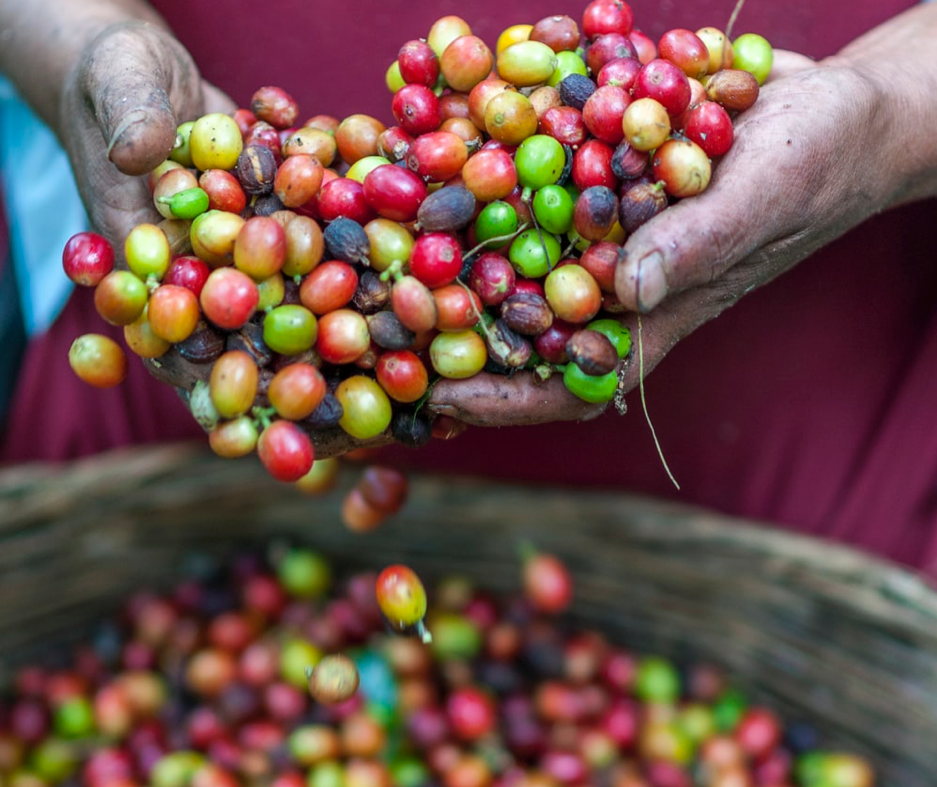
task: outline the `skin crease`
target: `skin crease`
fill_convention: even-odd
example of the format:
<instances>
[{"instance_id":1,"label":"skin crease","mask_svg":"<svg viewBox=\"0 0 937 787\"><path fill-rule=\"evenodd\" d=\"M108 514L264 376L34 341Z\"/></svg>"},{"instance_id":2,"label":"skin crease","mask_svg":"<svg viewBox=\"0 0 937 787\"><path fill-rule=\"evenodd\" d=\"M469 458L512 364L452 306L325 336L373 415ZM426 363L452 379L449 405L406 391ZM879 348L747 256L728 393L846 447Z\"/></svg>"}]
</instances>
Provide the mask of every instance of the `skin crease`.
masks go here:
<instances>
[{"instance_id":1,"label":"skin crease","mask_svg":"<svg viewBox=\"0 0 937 787\"><path fill-rule=\"evenodd\" d=\"M937 2L915 7L862 36L837 55L817 63L791 52L775 51L775 67L755 106L736 120L736 142L717 167L708 191L672 206L635 232L625 243L626 258L615 279L619 298L631 312L623 319L637 337L637 312L642 313L643 372L646 377L679 340L871 215L902 203L937 194L937 63L931 53L937 36ZM173 144L177 118L191 118L210 111L232 111L235 103L201 79L194 62L151 8L138 0L54 0L43 4L0 1L0 67L60 137L75 166L78 183L95 227L113 240L118 251L131 226L156 219L143 179L135 177L161 162ZM430 409L478 425L492 426L586 419L597 415L605 408L583 403L567 391L558 378L537 386L523 373L509 379L483 374L466 381L440 381L434 388ZM169 356L152 370L159 378L179 381L202 373ZM316 436L320 457L352 448L347 436ZM638 386L639 365L636 351L622 373L625 392ZM31 52L50 49L52 53L37 66ZM49 18L59 26L49 31Z\"/></svg>"}]
</instances>

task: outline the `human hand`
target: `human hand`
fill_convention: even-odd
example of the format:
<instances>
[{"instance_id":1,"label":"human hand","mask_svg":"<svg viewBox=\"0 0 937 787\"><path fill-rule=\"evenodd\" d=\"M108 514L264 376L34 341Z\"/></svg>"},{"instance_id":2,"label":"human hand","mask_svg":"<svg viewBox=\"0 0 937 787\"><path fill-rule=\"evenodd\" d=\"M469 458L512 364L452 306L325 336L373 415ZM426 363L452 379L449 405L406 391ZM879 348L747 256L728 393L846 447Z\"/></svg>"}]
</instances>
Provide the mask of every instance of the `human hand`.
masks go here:
<instances>
[{"instance_id":1,"label":"human hand","mask_svg":"<svg viewBox=\"0 0 937 787\"><path fill-rule=\"evenodd\" d=\"M617 295L628 311L622 319L638 340L637 314L641 313L641 358L637 345L621 376L621 393L635 389L641 372L646 376L677 342L758 287L764 285L887 204L897 186L882 151L883 125L874 87L854 70L832 61L817 63L794 53L777 51L773 73L754 106L737 118L735 144L718 164L708 190L671 206L636 231L625 243L625 257L616 275ZM449 382L435 386L430 407L473 424L492 426L584 419L596 415L602 408L579 401L557 381L542 389L527 375L519 375L507 383L496 378L478 378L467 383Z\"/></svg>"},{"instance_id":2,"label":"human hand","mask_svg":"<svg viewBox=\"0 0 937 787\"><path fill-rule=\"evenodd\" d=\"M119 252L127 234L136 224L159 220L144 175L166 159L174 146L178 124L209 112L229 112L236 108L234 102L215 87L203 81L191 56L167 30L157 25L133 21L110 25L89 43L63 91L61 116L68 125L59 132L70 158L80 192L94 228L109 238Z\"/></svg>"}]
</instances>

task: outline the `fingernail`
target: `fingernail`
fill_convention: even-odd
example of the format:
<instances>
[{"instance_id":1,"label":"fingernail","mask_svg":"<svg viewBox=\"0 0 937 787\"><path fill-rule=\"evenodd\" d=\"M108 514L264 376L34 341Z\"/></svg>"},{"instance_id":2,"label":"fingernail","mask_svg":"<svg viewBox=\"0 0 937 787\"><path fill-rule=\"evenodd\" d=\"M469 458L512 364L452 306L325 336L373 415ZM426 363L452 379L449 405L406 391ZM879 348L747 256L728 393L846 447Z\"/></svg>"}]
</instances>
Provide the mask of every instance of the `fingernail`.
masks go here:
<instances>
[{"instance_id":1,"label":"fingernail","mask_svg":"<svg viewBox=\"0 0 937 787\"><path fill-rule=\"evenodd\" d=\"M653 251L639 261L636 282L636 300L639 311L646 312L655 307L665 296L667 292L667 284L663 268L663 257L659 251Z\"/></svg>"},{"instance_id":2,"label":"fingernail","mask_svg":"<svg viewBox=\"0 0 937 787\"><path fill-rule=\"evenodd\" d=\"M120 142L121 138L130 127L136 124L144 122L148 119L148 115L146 111L142 109L136 109L127 113L114 131L108 143L107 151L109 156L114 147Z\"/></svg>"}]
</instances>

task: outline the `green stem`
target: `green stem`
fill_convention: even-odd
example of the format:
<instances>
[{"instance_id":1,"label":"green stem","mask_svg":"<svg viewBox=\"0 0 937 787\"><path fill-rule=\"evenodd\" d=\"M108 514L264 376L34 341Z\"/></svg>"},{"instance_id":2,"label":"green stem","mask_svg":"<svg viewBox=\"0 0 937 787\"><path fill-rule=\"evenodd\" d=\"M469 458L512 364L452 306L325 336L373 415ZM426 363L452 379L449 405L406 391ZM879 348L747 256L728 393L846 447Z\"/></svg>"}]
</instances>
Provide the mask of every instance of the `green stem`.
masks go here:
<instances>
[{"instance_id":1,"label":"green stem","mask_svg":"<svg viewBox=\"0 0 937 787\"><path fill-rule=\"evenodd\" d=\"M478 323L486 337L490 339L490 333L488 328L484 321L483 316L477 307L475 301L475 293L463 282L458 278L454 281L465 290L469 297L469 301Z\"/></svg>"},{"instance_id":2,"label":"green stem","mask_svg":"<svg viewBox=\"0 0 937 787\"><path fill-rule=\"evenodd\" d=\"M415 624L416 632L424 644L428 644L432 642L432 634L425 625L424 620L422 619Z\"/></svg>"},{"instance_id":3,"label":"green stem","mask_svg":"<svg viewBox=\"0 0 937 787\"><path fill-rule=\"evenodd\" d=\"M394 260L380 275L379 277L382 282L386 282L393 278L395 282L399 282L403 275L403 262L399 260Z\"/></svg>"},{"instance_id":4,"label":"green stem","mask_svg":"<svg viewBox=\"0 0 937 787\"><path fill-rule=\"evenodd\" d=\"M270 426L273 418L276 414L276 410L273 406L265 408L254 406L251 411L253 417L258 431L262 431Z\"/></svg>"},{"instance_id":5,"label":"green stem","mask_svg":"<svg viewBox=\"0 0 937 787\"><path fill-rule=\"evenodd\" d=\"M485 248L492 243L499 244L497 243L506 242L515 238L529 226L526 222L510 233L499 236L493 236L478 244L463 255L463 258L468 258Z\"/></svg>"}]
</instances>

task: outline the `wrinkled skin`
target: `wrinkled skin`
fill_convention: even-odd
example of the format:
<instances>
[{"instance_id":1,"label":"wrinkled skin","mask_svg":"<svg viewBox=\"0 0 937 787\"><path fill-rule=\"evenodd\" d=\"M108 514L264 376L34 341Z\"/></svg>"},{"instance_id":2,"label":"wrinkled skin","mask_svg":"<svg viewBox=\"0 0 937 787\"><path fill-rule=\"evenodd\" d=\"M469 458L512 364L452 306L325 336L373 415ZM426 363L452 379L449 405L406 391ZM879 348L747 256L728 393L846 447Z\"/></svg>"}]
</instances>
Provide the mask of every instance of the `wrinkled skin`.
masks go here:
<instances>
[{"instance_id":1,"label":"wrinkled skin","mask_svg":"<svg viewBox=\"0 0 937 787\"><path fill-rule=\"evenodd\" d=\"M920 128L933 128L937 103L923 87L918 116L897 111L909 99L899 63L893 69L864 67L886 63L900 41L913 65L927 53L927 37L937 25L935 8L919 7L874 31L836 57L817 63L791 52L775 52L775 67L755 106L737 118L735 145L717 166L711 185L702 195L681 201L640 228L626 241L626 260L616 273L617 294L629 311L623 319L637 336L636 314L642 313L643 365L634 352L622 374L622 392L636 388L641 366L646 376L678 341L756 288L766 284L872 214L905 201L937 193L937 155L933 140L921 147L919 162L900 158L908 144L920 144ZM167 31L132 23L111 28L89 47L62 97L64 116L78 119L64 138L94 225L118 243L134 224L156 218L143 179L138 177L161 162L172 147L177 122L211 111L231 111L233 102L201 79L191 58ZM429 409L476 425L491 426L588 419L604 408L585 404L566 391L558 377L538 386L524 373L509 379L483 374L466 381L441 381L435 386ZM184 387L206 373L171 353L152 368L157 377ZM344 434L315 435L320 455L340 453L354 446Z\"/></svg>"},{"instance_id":2,"label":"wrinkled skin","mask_svg":"<svg viewBox=\"0 0 937 787\"><path fill-rule=\"evenodd\" d=\"M212 85L202 81L193 59L175 38L159 27L130 22L107 27L87 48L62 95L62 116L71 118L69 131L61 136L74 167L79 190L88 209L92 225L118 245L136 223L160 220L142 176L166 159L175 142L177 124L209 112L230 112L236 108L233 101Z\"/></svg>"}]
</instances>

